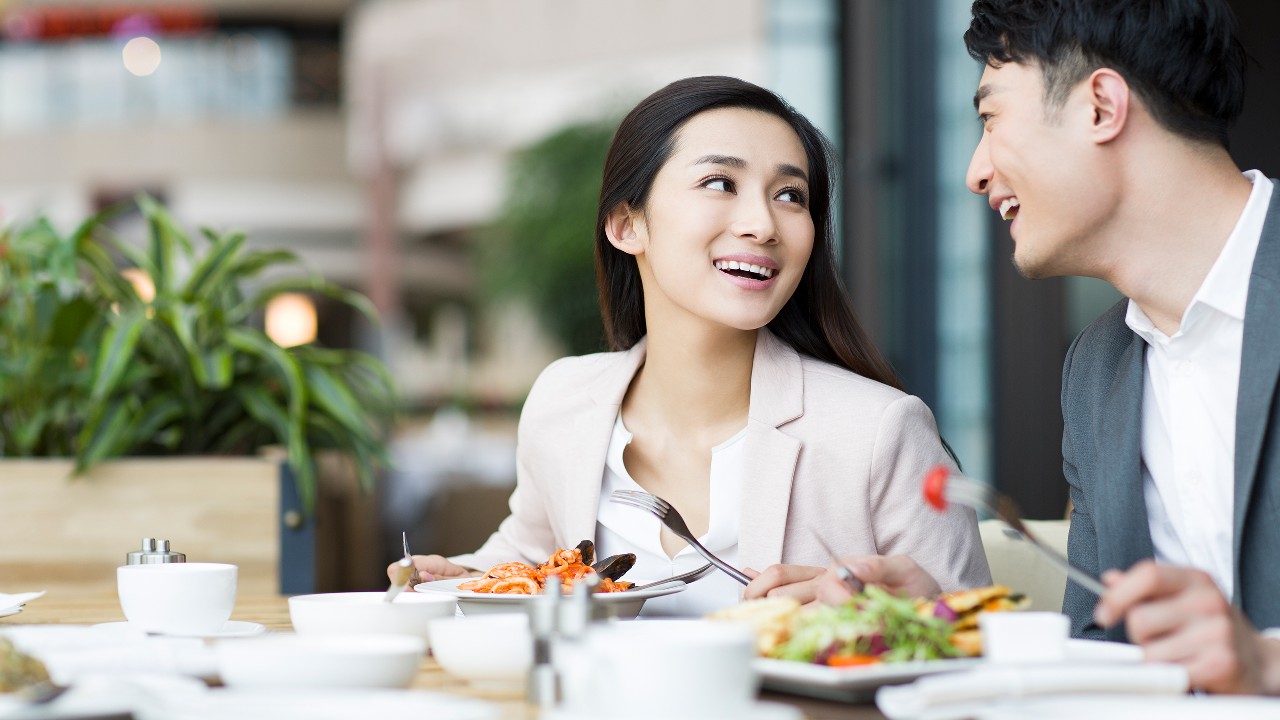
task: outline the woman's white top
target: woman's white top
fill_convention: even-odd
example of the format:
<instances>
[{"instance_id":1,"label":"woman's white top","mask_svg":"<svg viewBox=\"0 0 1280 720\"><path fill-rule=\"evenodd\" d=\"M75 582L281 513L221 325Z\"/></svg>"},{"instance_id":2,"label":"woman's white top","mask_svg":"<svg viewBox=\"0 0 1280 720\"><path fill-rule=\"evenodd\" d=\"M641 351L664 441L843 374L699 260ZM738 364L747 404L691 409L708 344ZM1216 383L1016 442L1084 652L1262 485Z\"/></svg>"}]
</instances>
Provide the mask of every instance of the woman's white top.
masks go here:
<instances>
[{"instance_id":1,"label":"woman's white top","mask_svg":"<svg viewBox=\"0 0 1280 720\"><path fill-rule=\"evenodd\" d=\"M644 491L630 476L624 464L624 450L634 437L623 424L619 412L607 452L597 519L596 542L597 559L628 552L637 554L636 566L622 578L639 584L666 578L698 568L708 562L688 544L672 558L662 548L660 537L662 525L656 517L643 510L611 502L609 498L615 489ZM712 449L710 472L710 514L708 532L697 539L710 551L731 565L738 566L739 519L741 510L741 483L744 467L745 428ZM743 586L717 569L687 587L683 592L647 600L640 615L697 616L741 602Z\"/></svg>"}]
</instances>

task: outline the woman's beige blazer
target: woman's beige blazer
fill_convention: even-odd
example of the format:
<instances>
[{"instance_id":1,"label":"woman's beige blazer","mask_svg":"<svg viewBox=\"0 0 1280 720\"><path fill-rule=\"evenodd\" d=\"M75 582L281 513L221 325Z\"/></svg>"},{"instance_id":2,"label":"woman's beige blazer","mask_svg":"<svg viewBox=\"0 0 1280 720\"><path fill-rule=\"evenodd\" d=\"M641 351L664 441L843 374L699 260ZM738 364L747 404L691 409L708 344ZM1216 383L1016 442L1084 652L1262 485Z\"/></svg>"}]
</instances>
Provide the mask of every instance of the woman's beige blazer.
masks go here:
<instances>
[{"instance_id":1,"label":"woman's beige blazer","mask_svg":"<svg viewBox=\"0 0 1280 720\"><path fill-rule=\"evenodd\" d=\"M764 329L758 335L752 373L740 517L739 558L744 566L761 569L775 563L825 566L830 562L815 534L842 556L865 554L910 555L947 590L988 584L990 579L974 512L956 507L940 514L922 500L922 477L928 469L940 463L952 464L941 444L931 411L918 398L797 352ZM517 486L510 500L511 515L477 552L452 558L464 566L483 569L508 561L542 562L555 550L594 538L606 453L622 399L645 356L644 340L628 351L566 358L552 364L539 376L528 397L518 426Z\"/></svg>"}]
</instances>

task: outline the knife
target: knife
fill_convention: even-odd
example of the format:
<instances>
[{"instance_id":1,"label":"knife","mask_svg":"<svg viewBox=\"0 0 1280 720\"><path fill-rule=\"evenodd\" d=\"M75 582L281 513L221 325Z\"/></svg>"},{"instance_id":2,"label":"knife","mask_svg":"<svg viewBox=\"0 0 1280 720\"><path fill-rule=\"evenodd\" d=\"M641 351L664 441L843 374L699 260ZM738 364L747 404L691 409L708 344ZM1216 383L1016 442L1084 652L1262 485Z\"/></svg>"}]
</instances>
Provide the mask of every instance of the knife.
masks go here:
<instances>
[{"instance_id":1,"label":"knife","mask_svg":"<svg viewBox=\"0 0 1280 720\"><path fill-rule=\"evenodd\" d=\"M840 562L835 552L818 536L816 532L811 531L812 535L825 552L829 555L831 563L835 565L837 576L844 585L853 593L861 593L864 589L864 583L856 577L852 570Z\"/></svg>"}]
</instances>

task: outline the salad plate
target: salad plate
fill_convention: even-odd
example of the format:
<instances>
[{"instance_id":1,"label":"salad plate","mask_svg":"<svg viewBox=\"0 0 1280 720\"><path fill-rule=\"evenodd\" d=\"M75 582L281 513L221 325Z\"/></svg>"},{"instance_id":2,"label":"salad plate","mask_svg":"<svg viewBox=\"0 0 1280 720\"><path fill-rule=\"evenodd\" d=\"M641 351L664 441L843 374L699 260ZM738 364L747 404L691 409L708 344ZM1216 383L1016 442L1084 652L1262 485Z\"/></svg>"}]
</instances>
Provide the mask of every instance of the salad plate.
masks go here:
<instances>
[{"instance_id":1,"label":"salad plate","mask_svg":"<svg viewBox=\"0 0 1280 720\"><path fill-rule=\"evenodd\" d=\"M491 613L508 613L525 611L540 595L479 593L470 591L459 590L457 586L474 578L466 577L424 582L415 586L414 591L426 593L444 593L457 598L460 611L465 615L473 615ZM682 581L644 590L593 594L596 618L613 617L627 619L635 617L647 599L669 595L683 591L686 586Z\"/></svg>"},{"instance_id":2,"label":"salad plate","mask_svg":"<svg viewBox=\"0 0 1280 720\"><path fill-rule=\"evenodd\" d=\"M753 659L753 666L760 676L765 689L780 692L844 701L861 701L873 698L875 690L884 685L905 683L926 675L970 669L983 661L979 658L956 658L924 661L890 662L848 667L837 667L797 661L768 658Z\"/></svg>"},{"instance_id":3,"label":"salad plate","mask_svg":"<svg viewBox=\"0 0 1280 720\"><path fill-rule=\"evenodd\" d=\"M761 677L764 688L779 692L846 701L862 701L870 699L880 686L905 683L927 675L967 670L986 662L982 657L906 662L890 662L848 667L836 667L790 660L758 658L753 661L753 666ZM1135 646L1118 642L1070 639L1066 643L1066 663L1113 664L1129 664L1142 662L1142 650Z\"/></svg>"}]
</instances>

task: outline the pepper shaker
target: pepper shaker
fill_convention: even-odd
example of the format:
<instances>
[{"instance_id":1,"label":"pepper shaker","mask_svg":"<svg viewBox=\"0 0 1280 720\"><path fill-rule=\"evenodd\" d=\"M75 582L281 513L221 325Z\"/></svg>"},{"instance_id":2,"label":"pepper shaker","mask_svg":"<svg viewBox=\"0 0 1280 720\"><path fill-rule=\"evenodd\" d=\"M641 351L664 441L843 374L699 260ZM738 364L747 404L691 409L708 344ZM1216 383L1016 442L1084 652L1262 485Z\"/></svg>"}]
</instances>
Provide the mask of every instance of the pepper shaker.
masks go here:
<instances>
[{"instance_id":1,"label":"pepper shaker","mask_svg":"<svg viewBox=\"0 0 1280 720\"><path fill-rule=\"evenodd\" d=\"M171 549L169 540L168 539L142 538L141 549L126 553L126 565L176 563L186 563L186 558L185 554L177 552Z\"/></svg>"}]
</instances>

